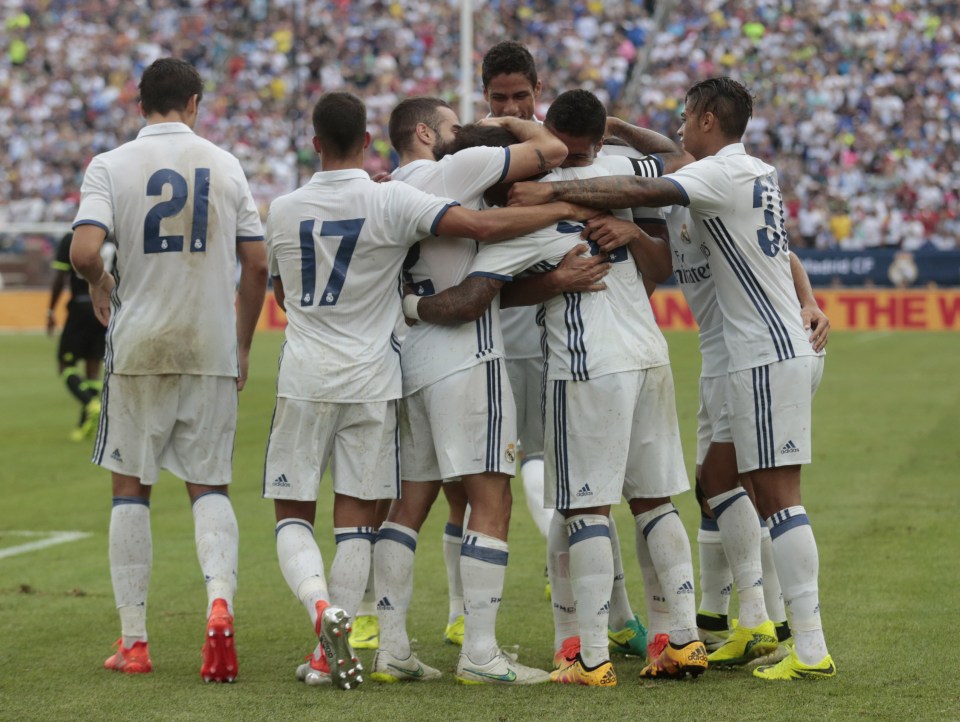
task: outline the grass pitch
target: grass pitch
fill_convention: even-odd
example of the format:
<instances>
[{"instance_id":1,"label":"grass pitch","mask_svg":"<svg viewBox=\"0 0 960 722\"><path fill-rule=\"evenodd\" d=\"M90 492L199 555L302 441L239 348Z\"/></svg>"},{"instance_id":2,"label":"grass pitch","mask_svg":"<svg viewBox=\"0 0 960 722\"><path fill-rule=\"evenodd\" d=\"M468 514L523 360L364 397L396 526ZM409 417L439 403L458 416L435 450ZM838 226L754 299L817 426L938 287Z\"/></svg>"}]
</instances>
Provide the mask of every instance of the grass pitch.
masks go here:
<instances>
[{"instance_id":1,"label":"grass pitch","mask_svg":"<svg viewBox=\"0 0 960 722\"><path fill-rule=\"evenodd\" d=\"M199 678L205 596L194 548L192 518L182 483L165 474L153 495L154 566L147 617L155 673L130 679L100 668L119 632L107 563L107 529L110 511L109 475L89 462L89 444L71 444L66 437L78 411L55 373L55 343L40 335L0 335L0 450L0 719L137 720L616 720L643 717L662 719L960 719L960 689L955 678L960 656L952 636L960 597L960 534L955 515L960 506L960 456L956 439L960 386L956 380L960 337L951 333L834 333L823 384L814 405L814 464L804 470L804 501L813 522L821 557L820 589L826 635L839 675L826 682L765 684L743 672L711 671L695 682L640 683L638 660L616 662L621 685L609 691L544 685L523 689L460 687L453 682L457 650L440 642L448 605L441 549L444 506L441 500L420 535L410 627L417 654L446 673L442 681L420 685L379 685L369 680L357 691L309 688L295 681L294 668L314 646L306 614L283 582L275 556L272 505L260 497L263 454L271 416L280 334L263 334L256 339L248 388L242 393L232 495L241 530L239 594L236 604L240 675L236 685L204 685ZM503 645L519 644L522 662L548 668L552 654L551 608L544 598L544 545L524 509L521 485L516 483L510 561L497 635ZM699 362L695 333L669 334L688 468L692 471ZM622 507L616 510L634 608L644 617L629 514ZM316 528L328 569L333 556L328 486ZM80 539L13 555L13 547L42 540L55 531L85 532ZM692 540L699 519L690 493L677 501ZM373 653L360 652L368 666Z\"/></svg>"}]
</instances>

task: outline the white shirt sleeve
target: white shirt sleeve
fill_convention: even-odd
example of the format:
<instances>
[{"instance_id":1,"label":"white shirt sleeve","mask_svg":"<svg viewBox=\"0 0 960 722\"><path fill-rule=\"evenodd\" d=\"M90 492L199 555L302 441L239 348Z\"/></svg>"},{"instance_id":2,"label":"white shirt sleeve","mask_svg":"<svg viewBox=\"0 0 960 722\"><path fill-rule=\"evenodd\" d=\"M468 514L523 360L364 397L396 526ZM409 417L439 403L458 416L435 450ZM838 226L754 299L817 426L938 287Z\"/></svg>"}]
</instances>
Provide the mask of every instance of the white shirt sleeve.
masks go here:
<instances>
[{"instance_id":1,"label":"white shirt sleeve","mask_svg":"<svg viewBox=\"0 0 960 722\"><path fill-rule=\"evenodd\" d=\"M108 171L105 162L98 156L93 158L84 175L81 190L81 198L73 228L82 225L97 225L106 231L108 235L114 231L114 213L113 202Z\"/></svg>"},{"instance_id":2,"label":"white shirt sleeve","mask_svg":"<svg viewBox=\"0 0 960 722\"><path fill-rule=\"evenodd\" d=\"M386 217L390 228L395 229L393 236L402 244L409 246L430 235L437 235L437 224L449 208L460 204L456 201L423 192L407 184L398 182L384 185L389 191Z\"/></svg>"},{"instance_id":3,"label":"white shirt sleeve","mask_svg":"<svg viewBox=\"0 0 960 722\"><path fill-rule=\"evenodd\" d=\"M729 211L731 202L730 191L733 186L733 181L723 165L714 157L708 157L690 164L673 173L663 176L663 178L675 184L684 195L683 205L698 212L708 214L718 214L724 211Z\"/></svg>"},{"instance_id":4,"label":"white shirt sleeve","mask_svg":"<svg viewBox=\"0 0 960 722\"><path fill-rule=\"evenodd\" d=\"M505 242L481 245L468 276L484 276L503 281L512 281L515 276L545 259L543 237L535 233Z\"/></svg>"}]
</instances>

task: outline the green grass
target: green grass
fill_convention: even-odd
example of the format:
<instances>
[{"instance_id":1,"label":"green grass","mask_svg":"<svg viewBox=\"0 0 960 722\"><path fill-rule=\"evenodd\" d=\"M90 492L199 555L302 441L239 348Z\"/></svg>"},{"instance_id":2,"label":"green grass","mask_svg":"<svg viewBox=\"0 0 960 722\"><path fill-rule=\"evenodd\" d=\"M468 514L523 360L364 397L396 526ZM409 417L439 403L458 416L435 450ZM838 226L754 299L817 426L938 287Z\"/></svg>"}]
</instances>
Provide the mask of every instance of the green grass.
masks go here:
<instances>
[{"instance_id":1,"label":"green grass","mask_svg":"<svg viewBox=\"0 0 960 722\"><path fill-rule=\"evenodd\" d=\"M165 474L153 495L154 564L148 621L155 674L129 679L100 669L119 631L106 560L110 494L108 473L89 463L89 447L65 440L77 410L55 375L54 343L41 335L0 335L0 449L0 550L28 541L10 532L80 530L91 537L0 560L0 719L279 720L603 720L655 716L664 719L960 719L960 689L955 678L960 656L953 636L960 598L958 445L956 439L960 386L955 379L960 349L958 334L835 333L814 411L815 463L804 471L804 501L814 525L821 556L820 588L826 636L840 673L830 682L769 685L740 672L710 672L696 682L641 684L636 660L617 663L621 686L607 691L546 685L529 689L463 688L452 682L457 650L439 642L446 615L446 584L441 555L442 501L421 532L409 629L419 655L448 674L437 683L403 686L368 683L355 692L308 688L294 680L294 666L313 648L308 618L280 576L275 554L272 505L260 498L263 453L273 405L278 333L256 339L250 382L242 395L232 494L241 530L238 618L239 682L229 686L204 686L198 676L205 596L195 553L189 504L180 482ZM501 644L519 644L522 661L547 667L551 658L551 614L543 595L543 543L524 509L521 484L516 484L510 562L498 629ZM669 335L688 465L692 465L699 358L694 333ZM617 513L634 607L643 616L639 571L632 550L632 524L624 507ZM333 557L328 485L316 527L328 569ZM677 503L693 540L698 518L690 493Z\"/></svg>"}]
</instances>

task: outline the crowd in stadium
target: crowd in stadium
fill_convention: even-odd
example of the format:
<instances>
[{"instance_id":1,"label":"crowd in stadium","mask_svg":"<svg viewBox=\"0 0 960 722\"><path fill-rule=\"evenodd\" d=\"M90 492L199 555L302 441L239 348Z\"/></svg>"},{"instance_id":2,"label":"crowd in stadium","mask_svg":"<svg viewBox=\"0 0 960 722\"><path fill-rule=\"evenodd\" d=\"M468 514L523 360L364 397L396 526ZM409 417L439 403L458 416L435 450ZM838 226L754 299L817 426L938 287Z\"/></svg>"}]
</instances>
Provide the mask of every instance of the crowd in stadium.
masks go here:
<instances>
[{"instance_id":1,"label":"crowd in stadium","mask_svg":"<svg viewBox=\"0 0 960 722\"><path fill-rule=\"evenodd\" d=\"M960 244L960 11L954 2L922 0L908 4L885 0L868 4L846 0L674 3L659 32L654 22L657 1L575 2L492 0L475 14L476 60L494 43L510 37L530 46L544 81L541 114L558 93L577 86L593 90L616 115L671 135L679 127L680 103L691 82L725 73L745 81L757 99L747 138L751 151L778 167L789 206L792 244L803 247L855 249L878 247L956 249ZM209 81L197 132L240 157L261 210L312 172L308 111L322 90L348 89L366 99L374 141L368 171L390 170L396 163L385 132L389 110L404 97L427 94L457 101L460 3L416 0L205 2L201 0L26 0L6 5L3 21L4 56L0 64L0 134L4 155L0 175L0 221L64 221L75 214L83 171L91 157L134 136L141 125L130 109L141 70L161 53L183 57L196 65ZM623 101L634 68L646 63L636 102Z\"/></svg>"}]
</instances>

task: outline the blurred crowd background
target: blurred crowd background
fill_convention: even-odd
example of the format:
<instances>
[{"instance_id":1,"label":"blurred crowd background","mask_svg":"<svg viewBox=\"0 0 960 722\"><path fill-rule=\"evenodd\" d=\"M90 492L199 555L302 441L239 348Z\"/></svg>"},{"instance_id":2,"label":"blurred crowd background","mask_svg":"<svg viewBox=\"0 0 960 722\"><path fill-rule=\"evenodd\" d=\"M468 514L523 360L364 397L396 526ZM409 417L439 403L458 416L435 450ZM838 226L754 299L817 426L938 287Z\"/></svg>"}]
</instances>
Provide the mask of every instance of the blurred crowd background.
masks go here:
<instances>
[{"instance_id":1,"label":"blurred crowd background","mask_svg":"<svg viewBox=\"0 0 960 722\"><path fill-rule=\"evenodd\" d=\"M667 134L676 134L686 88L702 78L728 74L746 83L755 96L755 112L745 137L750 151L778 167L789 211L793 246L828 249L960 249L960 5L955 1L768 0L678 3L665 13L657 1L475 1L475 100L478 116L484 114L478 70L483 53L501 39L525 42L536 59L544 86L539 113L562 91L580 86L594 91L616 115ZM143 123L136 113L137 81L144 67L163 54L182 57L197 65L207 84L197 132L240 157L262 211L275 196L293 189L316 169L308 118L320 92L348 88L366 100L373 139L368 171L390 170L396 162L385 133L389 112L399 100L412 95L439 95L457 107L460 2L412 0L321 1L317 0L6 0L1 3L3 56L0 62L0 222L72 221L85 166L91 157L134 137Z\"/></svg>"}]
</instances>

